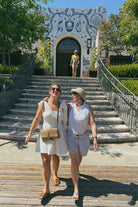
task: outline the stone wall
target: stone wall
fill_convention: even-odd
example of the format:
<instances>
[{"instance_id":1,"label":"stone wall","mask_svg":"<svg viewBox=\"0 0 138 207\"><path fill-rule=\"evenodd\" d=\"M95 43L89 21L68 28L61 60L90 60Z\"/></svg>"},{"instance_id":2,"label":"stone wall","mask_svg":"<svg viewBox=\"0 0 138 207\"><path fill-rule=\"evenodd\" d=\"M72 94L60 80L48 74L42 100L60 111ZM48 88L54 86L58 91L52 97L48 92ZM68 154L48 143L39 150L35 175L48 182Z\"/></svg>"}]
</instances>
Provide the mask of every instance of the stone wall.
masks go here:
<instances>
[{"instance_id":1,"label":"stone wall","mask_svg":"<svg viewBox=\"0 0 138 207\"><path fill-rule=\"evenodd\" d=\"M55 73L54 68L56 68L56 49L59 42L65 38L72 38L76 40L79 44L81 48L81 69L82 67L81 76L85 74L88 68L90 58L90 54L92 50L95 46L98 46L98 26L105 17L106 19L106 7L98 7L95 9L85 9L63 8L52 8L40 7L41 12L44 14L49 14L51 18L46 22L46 26L50 27L49 28L49 32L46 34L46 38L50 38L52 45L51 44L53 63L53 67L51 70L52 73ZM92 43L88 53L87 43L87 39L91 39Z\"/></svg>"}]
</instances>

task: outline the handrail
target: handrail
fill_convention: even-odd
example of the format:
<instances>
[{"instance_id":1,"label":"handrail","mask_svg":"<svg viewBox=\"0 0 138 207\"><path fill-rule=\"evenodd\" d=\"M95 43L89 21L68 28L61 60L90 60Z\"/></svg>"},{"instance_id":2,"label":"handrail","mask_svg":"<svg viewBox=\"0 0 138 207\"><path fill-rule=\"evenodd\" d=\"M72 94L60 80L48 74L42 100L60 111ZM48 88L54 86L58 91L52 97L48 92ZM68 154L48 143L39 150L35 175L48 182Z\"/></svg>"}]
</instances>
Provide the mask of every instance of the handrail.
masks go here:
<instances>
[{"instance_id":1,"label":"handrail","mask_svg":"<svg viewBox=\"0 0 138 207\"><path fill-rule=\"evenodd\" d=\"M32 54L30 56L24 64L14 73L8 77L1 83L0 84L0 93L5 92L10 90L19 89L23 89L28 83L33 73L33 64L34 58Z\"/></svg>"},{"instance_id":2,"label":"handrail","mask_svg":"<svg viewBox=\"0 0 138 207\"><path fill-rule=\"evenodd\" d=\"M113 107L118 113L121 118L129 128L131 132L132 132L137 135L138 133L138 120L137 122L138 114L138 98L128 89L115 77L113 75L106 67L102 61L100 57L99 56L97 60L98 64L98 75L99 83L104 92L107 97L107 98Z\"/></svg>"},{"instance_id":3,"label":"handrail","mask_svg":"<svg viewBox=\"0 0 138 207\"><path fill-rule=\"evenodd\" d=\"M19 97L21 94L23 90L29 83L33 73L33 67L34 57L32 54L23 65L13 74L7 77L6 78L0 85L0 118L5 114L8 112L8 111L16 101Z\"/></svg>"}]
</instances>

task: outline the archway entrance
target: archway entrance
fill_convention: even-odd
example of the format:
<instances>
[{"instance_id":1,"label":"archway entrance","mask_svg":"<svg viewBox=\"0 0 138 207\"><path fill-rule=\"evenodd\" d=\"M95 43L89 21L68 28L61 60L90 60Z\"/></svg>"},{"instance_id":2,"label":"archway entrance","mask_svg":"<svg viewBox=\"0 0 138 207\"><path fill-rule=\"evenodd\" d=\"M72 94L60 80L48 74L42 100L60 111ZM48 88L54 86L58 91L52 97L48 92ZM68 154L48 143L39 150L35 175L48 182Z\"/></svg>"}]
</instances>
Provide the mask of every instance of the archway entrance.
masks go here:
<instances>
[{"instance_id":1,"label":"archway entrance","mask_svg":"<svg viewBox=\"0 0 138 207\"><path fill-rule=\"evenodd\" d=\"M79 52L79 56L81 61L81 54L80 45L75 39L71 38L66 38L62 40L58 43L56 53L56 76L72 76L72 69L70 65L71 56L74 54L74 50L76 50L76 48ZM77 71L77 76L79 77L80 75L80 63Z\"/></svg>"}]
</instances>

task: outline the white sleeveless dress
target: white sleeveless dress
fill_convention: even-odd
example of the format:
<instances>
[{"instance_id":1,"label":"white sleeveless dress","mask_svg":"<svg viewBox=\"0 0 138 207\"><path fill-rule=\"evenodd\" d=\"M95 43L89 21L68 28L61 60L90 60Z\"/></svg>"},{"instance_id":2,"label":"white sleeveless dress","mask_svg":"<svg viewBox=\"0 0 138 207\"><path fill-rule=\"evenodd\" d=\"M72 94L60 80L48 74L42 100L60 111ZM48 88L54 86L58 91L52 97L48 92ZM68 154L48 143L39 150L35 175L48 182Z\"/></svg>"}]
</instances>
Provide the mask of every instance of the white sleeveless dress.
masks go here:
<instances>
[{"instance_id":1,"label":"white sleeveless dress","mask_svg":"<svg viewBox=\"0 0 138 207\"><path fill-rule=\"evenodd\" d=\"M41 135L38 137L36 145L36 150L34 151L41 153L46 153L49 155L55 154L59 156L63 155L67 153L67 152L66 133L67 132L65 132L67 124L67 107L65 101L62 101L60 104L59 108L58 123L58 127L60 135L60 137L59 139L51 140L44 142L42 141L41 136ZM44 102L43 122L43 124L42 129L46 129L54 127L57 127L57 111L52 111L47 102L44 101L42 101L37 104L42 107L43 103Z\"/></svg>"}]
</instances>

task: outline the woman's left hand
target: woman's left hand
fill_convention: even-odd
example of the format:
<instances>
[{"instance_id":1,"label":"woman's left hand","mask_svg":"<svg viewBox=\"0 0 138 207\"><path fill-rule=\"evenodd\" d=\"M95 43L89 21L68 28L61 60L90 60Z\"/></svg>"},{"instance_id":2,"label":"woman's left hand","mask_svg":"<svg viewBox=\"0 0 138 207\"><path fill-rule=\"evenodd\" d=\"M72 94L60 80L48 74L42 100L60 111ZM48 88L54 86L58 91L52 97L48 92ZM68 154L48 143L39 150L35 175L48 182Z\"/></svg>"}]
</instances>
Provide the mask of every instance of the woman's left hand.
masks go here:
<instances>
[{"instance_id":1,"label":"woman's left hand","mask_svg":"<svg viewBox=\"0 0 138 207\"><path fill-rule=\"evenodd\" d=\"M97 138L94 138L93 142L94 146L94 151L96 151L98 149Z\"/></svg>"},{"instance_id":2,"label":"woman's left hand","mask_svg":"<svg viewBox=\"0 0 138 207\"><path fill-rule=\"evenodd\" d=\"M25 142L27 145L31 137L31 133L30 135L29 133L25 140Z\"/></svg>"}]
</instances>

